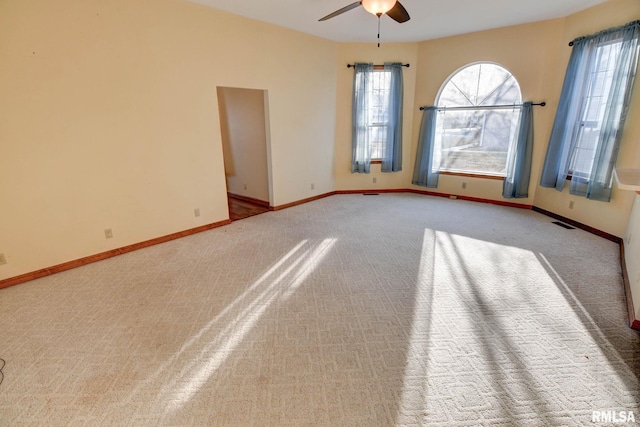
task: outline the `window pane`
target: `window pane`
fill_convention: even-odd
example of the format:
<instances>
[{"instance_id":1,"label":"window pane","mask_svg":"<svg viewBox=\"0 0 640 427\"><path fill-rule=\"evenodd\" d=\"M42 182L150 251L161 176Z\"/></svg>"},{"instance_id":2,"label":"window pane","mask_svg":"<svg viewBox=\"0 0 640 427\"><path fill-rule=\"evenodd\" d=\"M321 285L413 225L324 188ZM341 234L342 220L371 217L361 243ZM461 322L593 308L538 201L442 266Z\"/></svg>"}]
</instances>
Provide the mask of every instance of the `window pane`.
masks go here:
<instances>
[{"instance_id":1,"label":"window pane","mask_svg":"<svg viewBox=\"0 0 640 427\"><path fill-rule=\"evenodd\" d=\"M368 130L369 134L369 139L371 146L371 159L381 159L383 156L383 150L386 140L388 126L384 125L377 126L370 126Z\"/></svg>"},{"instance_id":2,"label":"window pane","mask_svg":"<svg viewBox=\"0 0 640 427\"><path fill-rule=\"evenodd\" d=\"M441 151L441 157L440 170L503 175L509 146L515 134L515 129L519 116L520 108L503 110L481 110L445 111L438 115L438 132Z\"/></svg>"},{"instance_id":3,"label":"window pane","mask_svg":"<svg viewBox=\"0 0 640 427\"><path fill-rule=\"evenodd\" d=\"M474 106L504 104L517 104L521 103L520 87L514 77L504 68L495 64L475 64L462 69L451 78L442 89L436 105L444 107Z\"/></svg>"}]
</instances>

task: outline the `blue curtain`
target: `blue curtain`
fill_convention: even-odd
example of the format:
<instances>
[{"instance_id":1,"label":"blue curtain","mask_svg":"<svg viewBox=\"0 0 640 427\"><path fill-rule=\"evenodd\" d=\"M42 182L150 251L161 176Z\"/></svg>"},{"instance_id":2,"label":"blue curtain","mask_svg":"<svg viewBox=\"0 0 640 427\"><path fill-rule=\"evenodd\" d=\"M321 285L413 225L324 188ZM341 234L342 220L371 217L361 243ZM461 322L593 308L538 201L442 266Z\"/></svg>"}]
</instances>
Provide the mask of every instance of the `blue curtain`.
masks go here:
<instances>
[{"instance_id":1,"label":"blue curtain","mask_svg":"<svg viewBox=\"0 0 640 427\"><path fill-rule=\"evenodd\" d=\"M384 70L390 72L390 80L388 112L388 126L386 134L386 142L383 148L381 172L396 172L402 170L402 138L403 116L403 80L402 63L384 63Z\"/></svg>"},{"instance_id":2,"label":"blue curtain","mask_svg":"<svg viewBox=\"0 0 640 427\"><path fill-rule=\"evenodd\" d=\"M507 156L506 171L503 187L503 198L524 198L528 197L528 190L530 178L533 147L533 114L532 102L524 102L521 108L521 112L519 121L517 138L510 148Z\"/></svg>"},{"instance_id":3,"label":"blue curtain","mask_svg":"<svg viewBox=\"0 0 640 427\"><path fill-rule=\"evenodd\" d=\"M569 173L572 159L580 164L592 164L590 170L585 173L572 173L569 193L595 200L609 201L611 197L612 177L630 98L638 61L638 41L640 37L640 21L634 21L624 26L604 31L594 35L576 39L571 54L546 156L541 178L541 186L553 188L562 191ZM586 150L577 149L585 130L585 123L590 112L586 110L586 99L590 96L595 76L594 70L599 69L601 49L608 46L615 46L607 59L614 62L614 73L612 79L611 88L605 101L605 111L597 137L597 144L594 155Z\"/></svg>"},{"instance_id":4,"label":"blue curtain","mask_svg":"<svg viewBox=\"0 0 640 427\"><path fill-rule=\"evenodd\" d=\"M437 112L437 106L424 107L420 129L412 184L433 188L437 188L438 183L439 172L438 174L439 167L434 167L434 155L435 135Z\"/></svg>"},{"instance_id":5,"label":"blue curtain","mask_svg":"<svg viewBox=\"0 0 640 427\"><path fill-rule=\"evenodd\" d=\"M373 63L356 63L354 67L354 85L352 105L352 173L370 173L371 155L371 147L369 139L368 124L369 94L371 83L371 77L373 70Z\"/></svg>"}]
</instances>

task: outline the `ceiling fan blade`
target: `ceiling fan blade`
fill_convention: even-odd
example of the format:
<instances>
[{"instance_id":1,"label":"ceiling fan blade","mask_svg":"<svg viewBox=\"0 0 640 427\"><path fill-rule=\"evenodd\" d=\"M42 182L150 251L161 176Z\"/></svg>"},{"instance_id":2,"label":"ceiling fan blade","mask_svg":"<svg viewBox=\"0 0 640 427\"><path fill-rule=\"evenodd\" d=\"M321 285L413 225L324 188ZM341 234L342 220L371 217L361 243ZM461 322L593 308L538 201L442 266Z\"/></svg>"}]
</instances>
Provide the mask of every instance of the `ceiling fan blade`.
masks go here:
<instances>
[{"instance_id":1,"label":"ceiling fan blade","mask_svg":"<svg viewBox=\"0 0 640 427\"><path fill-rule=\"evenodd\" d=\"M318 20L320 21L324 21L332 18L346 12L351 10L361 5L361 1L357 1L336 11Z\"/></svg>"},{"instance_id":2,"label":"ceiling fan blade","mask_svg":"<svg viewBox=\"0 0 640 427\"><path fill-rule=\"evenodd\" d=\"M407 11L398 0L394 7L386 13L392 19L399 23L403 23L411 19Z\"/></svg>"}]
</instances>

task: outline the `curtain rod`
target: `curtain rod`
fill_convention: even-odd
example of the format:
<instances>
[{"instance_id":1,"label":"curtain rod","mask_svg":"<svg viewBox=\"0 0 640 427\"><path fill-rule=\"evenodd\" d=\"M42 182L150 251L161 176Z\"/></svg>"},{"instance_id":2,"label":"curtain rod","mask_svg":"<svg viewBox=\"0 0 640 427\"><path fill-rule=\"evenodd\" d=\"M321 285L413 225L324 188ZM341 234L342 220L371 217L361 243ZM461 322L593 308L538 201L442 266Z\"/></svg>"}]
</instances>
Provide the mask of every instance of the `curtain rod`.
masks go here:
<instances>
[{"instance_id":1,"label":"curtain rod","mask_svg":"<svg viewBox=\"0 0 640 427\"><path fill-rule=\"evenodd\" d=\"M452 107L438 107L437 110L464 110L487 109L504 109L509 108L520 107L524 104L511 104L509 105L503 105L481 106L474 106ZM542 102L540 103L533 103L532 106L542 106L542 107L546 106L546 102ZM419 108L421 111L428 107L423 106Z\"/></svg>"},{"instance_id":2,"label":"curtain rod","mask_svg":"<svg viewBox=\"0 0 640 427\"><path fill-rule=\"evenodd\" d=\"M347 68L351 68L355 67L355 64L347 64ZM380 64L382 65L374 65L374 67L384 67L384 64ZM410 64L402 64L403 67L410 67Z\"/></svg>"},{"instance_id":3,"label":"curtain rod","mask_svg":"<svg viewBox=\"0 0 640 427\"><path fill-rule=\"evenodd\" d=\"M568 46L572 47L578 41L582 41L586 39L590 39L597 36L608 34L615 31L622 30L636 26L640 26L640 20L634 20L624 25L617 27L610 28L591 35L578 37L568 43Z\"/></svg>"}]
</instances>

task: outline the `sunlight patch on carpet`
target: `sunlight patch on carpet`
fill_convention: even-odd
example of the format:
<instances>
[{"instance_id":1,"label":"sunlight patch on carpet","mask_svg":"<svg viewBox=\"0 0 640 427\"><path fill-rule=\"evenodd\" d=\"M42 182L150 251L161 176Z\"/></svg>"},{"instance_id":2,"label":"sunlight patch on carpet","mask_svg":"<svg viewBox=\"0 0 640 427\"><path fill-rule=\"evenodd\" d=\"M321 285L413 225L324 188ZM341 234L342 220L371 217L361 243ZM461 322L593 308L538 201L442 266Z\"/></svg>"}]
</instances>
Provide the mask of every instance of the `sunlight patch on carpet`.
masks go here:
<instances>
[{"instance_id":1,"label":"sunlight patch on carpet","mask_svg":"<svg viewBox=\"0 0 640 427\"><path fill-rule=\"evenodd\" d=\"M171 384L164 390L172 396L167 400L173 403L166 410L174 411L181 408L200 390L234 351L246 336L256 325L266 310L277 301L286 301L319 265L335 244L338 239L325 239L305 249L308 242L304 241L293 249L263 275L239 298L230 305L207 326L207 330L201 330L197 335L200 339L204 338L205 342L197 358L188 364ZM217 325L218 331L213 330L215 322L223 325ZM193 338L189 343L194 343Z\"/></svg>"}]
</instances>

